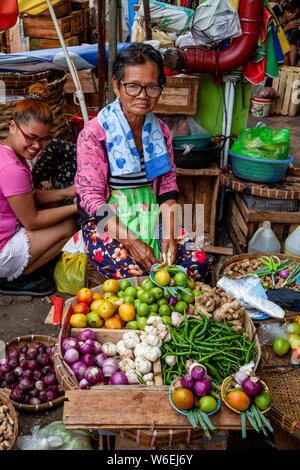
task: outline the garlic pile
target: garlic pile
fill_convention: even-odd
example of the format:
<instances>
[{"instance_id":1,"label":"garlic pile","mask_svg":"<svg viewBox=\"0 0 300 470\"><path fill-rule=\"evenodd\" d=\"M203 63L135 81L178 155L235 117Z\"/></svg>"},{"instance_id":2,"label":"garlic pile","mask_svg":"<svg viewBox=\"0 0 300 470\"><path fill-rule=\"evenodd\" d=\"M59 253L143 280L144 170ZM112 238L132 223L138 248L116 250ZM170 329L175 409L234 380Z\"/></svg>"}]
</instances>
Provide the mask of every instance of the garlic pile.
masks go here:
<instances>
[{"instance_id":1,"label":"garlic pile","mask_svg":"<svg viewBox=\"0 0 300 470\"><path fill-rule=\"evenodd\" d=\"M170 330L168 326L164 324L159 316L152 316L147 320L147 324L139 336L135 331L129 331L123 334L122 340L119 341L116 345L116 350L120 357L119 366L120 370L126 374L129 383L134 383L139 381L137 375L141 376L146 385L154 385L153 363L157 361L162 355L160 348L163 342L167 342L171 340Z\"/></svg>"}]
</instances>

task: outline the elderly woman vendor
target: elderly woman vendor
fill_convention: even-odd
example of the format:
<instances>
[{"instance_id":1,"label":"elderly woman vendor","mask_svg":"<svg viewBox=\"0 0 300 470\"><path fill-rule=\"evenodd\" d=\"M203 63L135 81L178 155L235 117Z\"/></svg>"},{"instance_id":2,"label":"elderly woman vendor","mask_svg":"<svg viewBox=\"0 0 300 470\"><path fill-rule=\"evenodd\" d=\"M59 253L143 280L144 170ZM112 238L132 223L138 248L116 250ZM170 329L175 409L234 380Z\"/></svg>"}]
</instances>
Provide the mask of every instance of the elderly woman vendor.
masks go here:
<instances>
[{"instance_id":1,"label":"elderly woman vendor","mask_svg":"<svg viewBox=\"0 0 300 470\"><path fill-rule=\"evenodd\" d=\"M96 265L99 272L106 278L119 278L148 275L151 266L162 259L167 259L170 264L177 262L186 268L193 278L204 279L207 273L208 261L206 255L200 248L193 252L186 249L188 240L183 229L178 233L174 223L175 210L178 194L172 144L172 136L168 127L152 113L156 105L166 81L161 55L151 45L139 44L130 46L119 53L113 66L113 84L116 100L101 110L97 117L86 123L78 138L77 145L77 171L75 179L82 232L90 260Z\"/></svg>"}]
</instances>

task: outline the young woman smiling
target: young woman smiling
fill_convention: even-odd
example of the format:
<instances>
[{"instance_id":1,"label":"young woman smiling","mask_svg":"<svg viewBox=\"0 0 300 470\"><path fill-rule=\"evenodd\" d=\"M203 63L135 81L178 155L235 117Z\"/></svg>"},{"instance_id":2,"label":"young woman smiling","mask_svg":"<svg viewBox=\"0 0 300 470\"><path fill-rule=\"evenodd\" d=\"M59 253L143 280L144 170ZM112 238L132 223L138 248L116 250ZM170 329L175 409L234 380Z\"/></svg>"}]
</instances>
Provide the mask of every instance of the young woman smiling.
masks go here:
<instances>
[{"instance_id":1,"label":"young woman smiling","mask_svg":"<svg viewBox=\"0 0 300 470\"><path fill-rule=\"evenodd\" d=\"M53 120L47 100L48 91L42 84L36 83L29 88L29 95L19 102L14 109L10 123L8 136L0 143L0 280L0 293L14 295L48 295L55 290L55 284L36 270L56 256L69 238L76 232L77 228L72 216L77 212L76 204L57 207L57 203L65 199L73 199L76 195L74 186L65 189L44 191L40 190L33 190L31 171L27 161L33 160L37 155L51 140L51 128L53 124Z\"/></svg>"}]
</instances>

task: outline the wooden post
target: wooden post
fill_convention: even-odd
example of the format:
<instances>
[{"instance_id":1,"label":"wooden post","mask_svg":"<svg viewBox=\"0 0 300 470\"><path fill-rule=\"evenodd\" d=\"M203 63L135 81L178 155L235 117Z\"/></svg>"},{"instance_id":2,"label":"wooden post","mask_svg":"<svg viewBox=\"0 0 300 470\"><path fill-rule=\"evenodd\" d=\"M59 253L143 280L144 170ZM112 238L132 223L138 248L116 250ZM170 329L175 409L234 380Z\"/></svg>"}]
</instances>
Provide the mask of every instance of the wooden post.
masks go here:
<instances>
[{"instance_id":1,"label":"wooden post","mask_svg":"<svg viewBox=\"0 0 300 470\"><path fill-rule=\"evenodd\" d=\"M106 37L105 14L105 0L98 0L98 86L99 110L101 110L106 104L105 90L106 74Z\"/></svg>"},{"instance_id":2,"label":"wooden post","mask_svg":"<svg viewBox=\"0 0 300 470\"><path fill-rule=\"evenodd\" d=\"M118 0L109 0L109 46L108 69L108 104L115 100L115 95L113 90L112 81L112 66L117 54L117 45L118 29L117 10Z\"/></svg>"},{"instance_id":3,"label":"wooden post","mask_svg":"<svg viewBox=\"0 0 300 470\"><path fill-rule=\"evenodd\" d=\"M146 38L147 40L151 40L152 39L151 20L149 4L149 0L143 0L144 16L145 26L146 34Z\"/></svg>"}]
</instances>

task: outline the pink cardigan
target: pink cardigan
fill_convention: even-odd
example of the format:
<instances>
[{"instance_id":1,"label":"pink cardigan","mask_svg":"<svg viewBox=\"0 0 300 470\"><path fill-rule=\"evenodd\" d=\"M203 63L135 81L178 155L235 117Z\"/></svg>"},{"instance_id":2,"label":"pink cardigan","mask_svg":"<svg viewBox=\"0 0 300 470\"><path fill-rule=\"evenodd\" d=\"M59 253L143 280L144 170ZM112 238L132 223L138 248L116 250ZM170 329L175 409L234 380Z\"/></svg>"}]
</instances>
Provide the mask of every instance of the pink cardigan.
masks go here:
<instances>
[{"instance_id":1,"label":"pink cardigan","mask_svg":"<svg viewBox=\"0 0 300 470\"><path fill-rule=\"evenodd\" d=\"M108 161L100 142L103 141L106 147L106 134L96 117L85 123L84 128L79 134L77 142L77 170L75 178L75 185L77 193L79 197L80 207L87 213L89 217L93 217L99 207L107 202L110 194L107 178L108 172ZM158 120L165 138L172 169L168 172L162 175L158 196L171 191L178 191L176 180L176 174L174 160L172 140L172 135L167 125L160 120ZM156 194L157 188L157 176L153 181L153 187Z\"/></svg>"}]
</instances>

